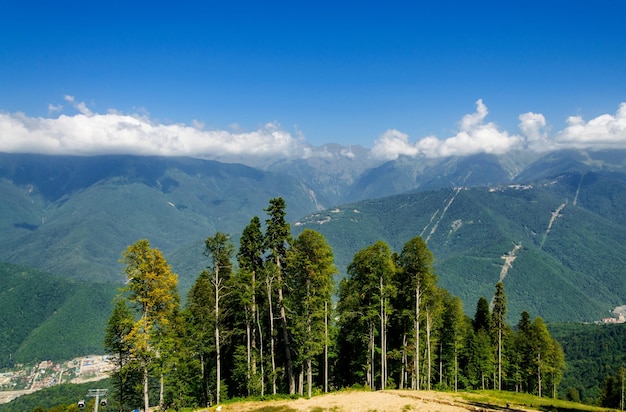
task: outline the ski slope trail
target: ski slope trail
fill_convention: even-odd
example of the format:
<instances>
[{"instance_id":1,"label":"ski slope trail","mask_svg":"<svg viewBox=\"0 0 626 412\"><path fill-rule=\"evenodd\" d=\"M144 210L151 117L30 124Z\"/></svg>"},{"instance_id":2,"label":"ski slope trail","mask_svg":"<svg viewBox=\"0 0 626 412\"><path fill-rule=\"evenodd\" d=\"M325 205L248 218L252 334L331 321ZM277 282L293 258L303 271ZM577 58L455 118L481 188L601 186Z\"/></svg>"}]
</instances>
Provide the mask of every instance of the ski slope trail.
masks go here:
<instances>
[{"instance_id":1,"label":"ski slope trail","mask_svg":"<svg viewBox=\"0 0 626 412\"><path fill-rule=\"evenodd\" d=\"M519 244L516 243L511 251L501 257L505 261L501 270L500 274L499 281L503 281L508 273L508 272L516 258L518 253L521 248L521 243Z\"/></svg>"},{"instance_id":2,"label":"ski slope trail","mask_svg":"<svg viewBox=\"0 0 626 412\"><path fill-rule=\"evenodd\" d=\"M420 237L424 238L423 237L424 233L431 224L439 212L441 210L437 209L432 215L429 221L425 226L420 233Z\"/></svg>"},{"instance_id":3,"label":"ski slope trail","mask_svg":"<svg viewBox=\"0 0 626 412\"><path fill-rule=\"evenodd\" d=\"M457 187L454 193L445 206L441 214L433 226L428 236L425 241L427 243L432 236L436 231L440 222L441 222L451 204L452 204L458 194L462 189L462 187Z\"/></svg>"},{"instance_id":4,"label":"ski slope trail","mask_svg":"<svg viewBox=\"0 0 626 412\"><path fill-rule=\"evenodd\" d=\"M541 243L540 248L544 248L543 247L556 219L561 216L561 212L565 207L567 203L567 200L566 202L560 205L556 210L552 212L550 220L548 226L544 235Z\"/></svg>"},{"instance_id":5,"label":"ski slope trail","mask_svg":"<svg viewBox=\"0 0 626 412\"><path fill-rule=\"evenodd\" d=\"M580 191L583 181L584 175L582 175L577 188L573 202L573 205L576 206Z\"/></svg>"}]
</instances>

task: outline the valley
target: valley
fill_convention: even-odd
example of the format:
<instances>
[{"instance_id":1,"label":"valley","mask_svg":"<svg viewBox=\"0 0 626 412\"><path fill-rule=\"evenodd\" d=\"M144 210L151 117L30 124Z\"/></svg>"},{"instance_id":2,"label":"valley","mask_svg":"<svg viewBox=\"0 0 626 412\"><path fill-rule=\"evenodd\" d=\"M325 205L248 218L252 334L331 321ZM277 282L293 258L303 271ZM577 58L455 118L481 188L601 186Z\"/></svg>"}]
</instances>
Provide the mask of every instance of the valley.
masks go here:
<instances>
[{"instance_id":1,"label":"valley","mask_svg":"<svg viewBox=\"0 0 626 412\"><path fill-rule=\"evenodd\" d=\"M64 383L83 383L91 381L97 381L108 377L111 367L105 356L99 355L89 355L62 362L44 361L31 365L19 365L0 374L0 403L6 403L20 396L32 393L39 390Z\"/></svg>"}]
</instances>

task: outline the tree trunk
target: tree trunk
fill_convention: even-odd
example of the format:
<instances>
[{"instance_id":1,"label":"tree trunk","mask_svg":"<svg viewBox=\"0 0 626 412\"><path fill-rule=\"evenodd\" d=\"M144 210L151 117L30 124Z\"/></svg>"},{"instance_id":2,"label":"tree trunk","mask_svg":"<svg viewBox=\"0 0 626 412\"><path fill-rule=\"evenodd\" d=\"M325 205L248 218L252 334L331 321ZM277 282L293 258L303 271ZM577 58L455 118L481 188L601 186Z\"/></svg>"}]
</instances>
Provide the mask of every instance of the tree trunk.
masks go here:
<instances>
[{"instance_id":1,"label":"tree trunk","mask_svg":"<svg viewBox=\"0 0 626 412\"><path fill-rule=\"evenodd\" d=\"M207 393L208 385L208 380L205 361L204 352L201 351L200 355L201 371L202 389L203 405L204 407L208 406L208 391Z\"/></svg>"},{"instance_id":2,"label":"tree trunk","mask_svg":"<svg viewBox=\"0 0 626 412\"><path fill-rule=\"evenodd\" d=\"M271 355L272 377L272 392L275 396L277 392L276 381L276 373L275 354L274 331L274 321L272 303L272 292L271 281L268 277L267 284L268 302L269 310L270 332L270 345Z\"/></svg>"},{"instance_id":3,"label":"tree trunk","mask_svg":"<svg viewBox=\"0 0 626 412\"><path fill-rule=\"evenodd\" d=\"M252 345L251 341L252 339L251 326L248 318L246 321L246 354L247 358L246 379L246 383L247 393L250 397L250 392L252 372Z\"/></svg>"},{"instance_id":4,"label":"tree trunk","mask_svg":"<svg viewBox=\"0 0 626 412\"><path fill-rule=\"evenodd\" d=\"M164 376L162 372L160 375L160 381L159 400L159 410L165 410L164 391Z\"/></svg>"},{"instance_id":5,"label":"tree trunk","mask_svg":"<svg viewBox=\"0 0 626 412\"><path fill-rule=\"evenodd\" d=\"M443 344L440 339L439 346L439 350L440 348L439 355L439 384L441 385L443 382Z\"/></svg>"},{"instance_id":6,"label":"tree trunk","mask_svg":"<svg viewBox=\"0 0 626 412\"><path fill-rule=\"evenodd\" d=\"M329 340L328 329L328 302L324 302L325 318L325 333L324 356L324 392L327 393L328 391L328 344Z\"/></svg>"},{"instance_id":7,"label":"tree trunk","mask_svg":"<svg viewBox=\"0 0 626 412\"><path fill-rule=\"evenodd\" d=\"M429 310L427 308L426 313L426 325L427 347L427 358L428 356L427 363L428 367L427 372L427 390L431 390L431 370L432 366L431 359L432 361L431 350L431 338L430 340L431 332L431 322Z\"/></svg>"},{"instance_id":8,"label":"tree trunk","mask_svg":"<svg viewBox=\"0 0 626 412\"><path fill-rule=\"evenodd\" d=\"M144 410L147 411L149 410L149 399L148 382L149 378L148 371L148 366L144 364L143 373L143 390L144 406Z\"/></svg>"},{"instance_id":9,"label":"tree trunk","mask_svg":"<svg viewBox=\"0 0 626 412\"><path fill-rule=\"evenodd\" d=\"M295 378L293 373L293 369L291 355L291 347L287 324L287 320L284 302L282 279L282 272L280 259L277 255L276 260L276 264L278 271L278 302L280 314L282 331L285 350L285 360L286 364L285 366L289 387L289 394L295 394Z\"/></svg>"},{"instance_id":10,"label":"tree trunk","mask_svg":"<svg viewBox=\"0 0 626 412\"><path fill-rule=\"evenodd\" d=\"M308 397L311 398L312 396L312 359L309 357L307 360L307 377L308 393Z\"/></svg>"},{"instance_id":11,"label":"tree trunk","mask_svg":"<svg viewBox=\"0 0 626 412\"><path fill-rule=\"evenodd\" d=\"M368 351L367 360L367 385L371 389L375 389L374 386L374 326L372 322L369 322L369 338L367 347Z\"/></svg>"},{"instance_id":12,"label":"tree trunk","mask_svg":"<svg viewBox=\"0 0 626 412\"><path fill-rule=\"evenodd\" d=\"M386 359L385 342L385 312L383 290L383 280L382 275L379 279L380 297L380 331L381 353L381 390L385 390L385 363Z\"/></svg>"},{"instance_id":13,"label":"tree trunk","mask_svg":"<svg viewBox=\"0 0 626 412\"><path fill-rule=\"evenodd\" d=\"M259 335L259 354L260 374L261 392L261 396L265 396L265 385L264 364L264 355L263 351L264 345L263 336L260 319L260 315L258 309L256 312L256 318Z\"/></svg>"},{"instance_id":14,"label":"tree trunk","mask_svg":"<svg viewBox=\"0 0 626 412\"><path fill-rule=\"evenodd\" d=\"M420 334L420 324L419 320L420 312L420 302L421 294L419 281L416 286L415 293L415 310L414 329L415 335L414 337L415 341L414 366L413 389L416 390L420 388L419 383L420 375L419 371L420 343L419 332Z\"/></svg>"},{"instance_id":15,"label":"tree trunk","mask_svg":"<svg viewBox=\"0 0 626 412\"><path fill-rule=\"evenodd\" d=\"M502 390L501 382L502 376L502 328L503 327L499 326L498 331L498 390Z\"/></svg>"},{"instance_id":16,"label":"tree trunk","mask_svg":"<svg viewBox=\"0 0 626 412\"><path fill-rule=\"evenodd\" d=\"M407 372L407 349L406 351L407 343L407 338L406 333L403 334L402 343L402 361L401 372L400 389L405 389L405 385Z\"/></svg>"},{"instance_id":17,"label":"tree trunk","mask_svg":"<svg viewBox=\"0 0 626 412\"><path fill-rule=\"evenodd\" d=\"M250 335L249 342L249 362L251 370L248 379L248 388L252 380L256 385L257 372L257 360L256 356L257 352L256 337L256 327L253 326L257 318L256 297L256 275L254 271L252 272L251 285L252 294L251 311L250 322L247 327ZM252 387L256 392L256 386ZM250 395L250 390L248 390L248 395Z\"/></svg>"},{"instance_id":18,"label":"tree trunk","mask_svg":"<svg viewBox=\"0 0 626 412\"><path fill-rule=\"evenodd\" d=\"M458 355L456 345L455 343L455 372L454 387L455 392L458 391Z\"/></svg>"},{"instance_id":19,"label":"tree trunk","mask_svg":"<svg viewBox=\"0 0 626 412\"><path fill-rule=\"evenodd\" d=\"M219 291L220 286L219 273L219 267L217 264L215 267L215 334L216 356L216 403L219 404L220 402L221 376L221 369L220 365L221 363L220 344L219 321L219 298L220 300Z\"/></svg>"},{"instance_id":20,"label":"tree trunk","mask_svg":"<svg viewBox=\"0 0 626 412\"><path fill-rule=\"evenodd\" d=\"M541 372L541 355L540 351L538 351L537 358L537 367L538 387L538 396L541 397L542 395L542 382L541 377L542 379Z\"/></svg>"}]
</instances>

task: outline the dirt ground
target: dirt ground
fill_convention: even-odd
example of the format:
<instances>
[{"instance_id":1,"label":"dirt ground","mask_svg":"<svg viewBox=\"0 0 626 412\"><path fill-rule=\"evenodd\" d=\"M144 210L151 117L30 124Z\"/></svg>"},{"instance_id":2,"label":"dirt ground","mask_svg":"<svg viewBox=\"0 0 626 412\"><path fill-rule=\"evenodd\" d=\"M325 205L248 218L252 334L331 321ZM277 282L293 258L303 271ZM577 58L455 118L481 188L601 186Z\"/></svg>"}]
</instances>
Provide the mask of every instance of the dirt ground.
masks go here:
<instances>
[{"instance_id":1,"label":"dirt ground","mask_svg":"<svg viewBox=\"0 0 626 412\"><path fill-rule=\"evenodd\" d=\"M222 406L219 410L223 412L249 412L269 410L279 412L295 411L302 412L321 411L344 412L406 412L410 411L431 412L456 412L477 411L488 411L489 409L464 403L449 394L437 392L388 390L372 392L360 391L349 391L317 396L310 399L287 400L256 402L246 402ZM216 411L215 407L205 411Z\"/></svg>"}]
</instances>

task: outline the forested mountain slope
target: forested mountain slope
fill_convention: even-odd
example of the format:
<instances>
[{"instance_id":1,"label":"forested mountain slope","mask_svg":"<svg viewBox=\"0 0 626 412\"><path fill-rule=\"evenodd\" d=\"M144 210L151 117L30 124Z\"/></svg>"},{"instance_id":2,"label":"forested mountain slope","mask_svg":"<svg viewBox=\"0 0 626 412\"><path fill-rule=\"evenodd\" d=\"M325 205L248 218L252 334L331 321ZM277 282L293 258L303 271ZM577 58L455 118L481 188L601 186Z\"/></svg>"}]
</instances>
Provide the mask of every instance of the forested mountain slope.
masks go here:
<instances>
[{"instance_id":1,"label":"forested mountain slope","mask_svg":"<svg viewBox=\"0 0 626 412\"><path fill-rule=\"evenodd\" d=\"M23 267L0 263L0 350L0 368L23 362L31 362L52 359L69 359L80 354L103 353L103 338L106 321L111 310L113 297L118 293L119 285L107 283L89 283L60 277Z\"/></svg>"},{"instance_id":2,"label":"forested mountain slope","mask_svg":"<svg viewBox=\"0 0 626 412\"><path fill-rule=\"evenodd\" d=\"M461 158L431 159L400 158L374 167L362 160L367 151L353 151L350 157L337 155L341 148L327 149L336 155L328 160L274 163L276 173L238 164L227 164L199 159L125 156L76 157L0 154L0 261L33 267L63 276L101 281L121 281L121 266L118 261L125 247L143 237L162 250L180 277L181 290L185 292L206 263L202 254L203 240L217 231L229 233L235 241L252 216L262 214L269 198L283 196L287 205L287 218L292 222L326 204L320 200L372 197L409 190L415 193L373 199L335 209L300 220L328 236L342 271L358 249L384 238L398 251L405 240L422 234L434 254L442 285L463 298L469 312L478 297L492 295L494 282L504 275L514 318L522 307L549 320L593 320L606 316L610 308L624 303L623 249L626 217L624 182L626 157L623 151L603 152L565 151L543 155L515 154L504 156L480 155ZM331 167L338 158L344 162ZM512 265L505 271L506 260Z\"/></svg>"},{"instance_id":3,"label":"forested mountain slope","mask_svg":"<svg viewBox=\"0 0 626 412\"><path fill-rule=\"evenodd\" d=\"M441 285L463 300L466 312L471 313L479 297L492 297L494 284L503 279L509 302L509 319L515 322L523 309L548 321L590 321L606 317L612 308L626 301L626 222L623 204L626 194L626 184L621 180L595 173L571 173L524 185L516 184L479 188L456 188L402 195L360 202L308 216L293 226L299 229L309 227L324 233L335 252L338 265L342 273L356 251L380 239L389 243L398 252L406 239L421 234L435 257L435 264Z\"/></svg>"},{"instance_id":4,"label":"forested mountain slope","mask_svg":"<svg viewBox=\"0 0 626 412\"><path fill-rule=\"evenodd\" d=\"M70 157L27 155L0 155L0 261L30 266L63 276L104 281L121 281L121 266L117 263L125 247L139 239L147 238L169 255L182 248L184 254L190 245L204 239L218 230L228 233L239 232L253 215L260 213L270 197L283 196L289 204L291 214L300 215L316 210L315 200L308 188L289 176L260 171L246 166L185 158L159 158L130 156Z\"/></svg>"},{"instance_id":5,"label":"forested mountain slope","mask_svg":"<svg viewBox=\"0 0 626 412\"><path fill-rule=\"evenodd\" d=\"M617 377L619 382L623 366L626 362L626 324L595 325L591 324L584 325L568 323L557 323L549 325L551 335L559 341L565 353L567 364L560 387L560 393L562 397L571 396L572 388L575 389L574 396L578 395L581 401L591 403L597 400L606 384L605 380L610 376Z\"/></svg>"}]
</instances>

